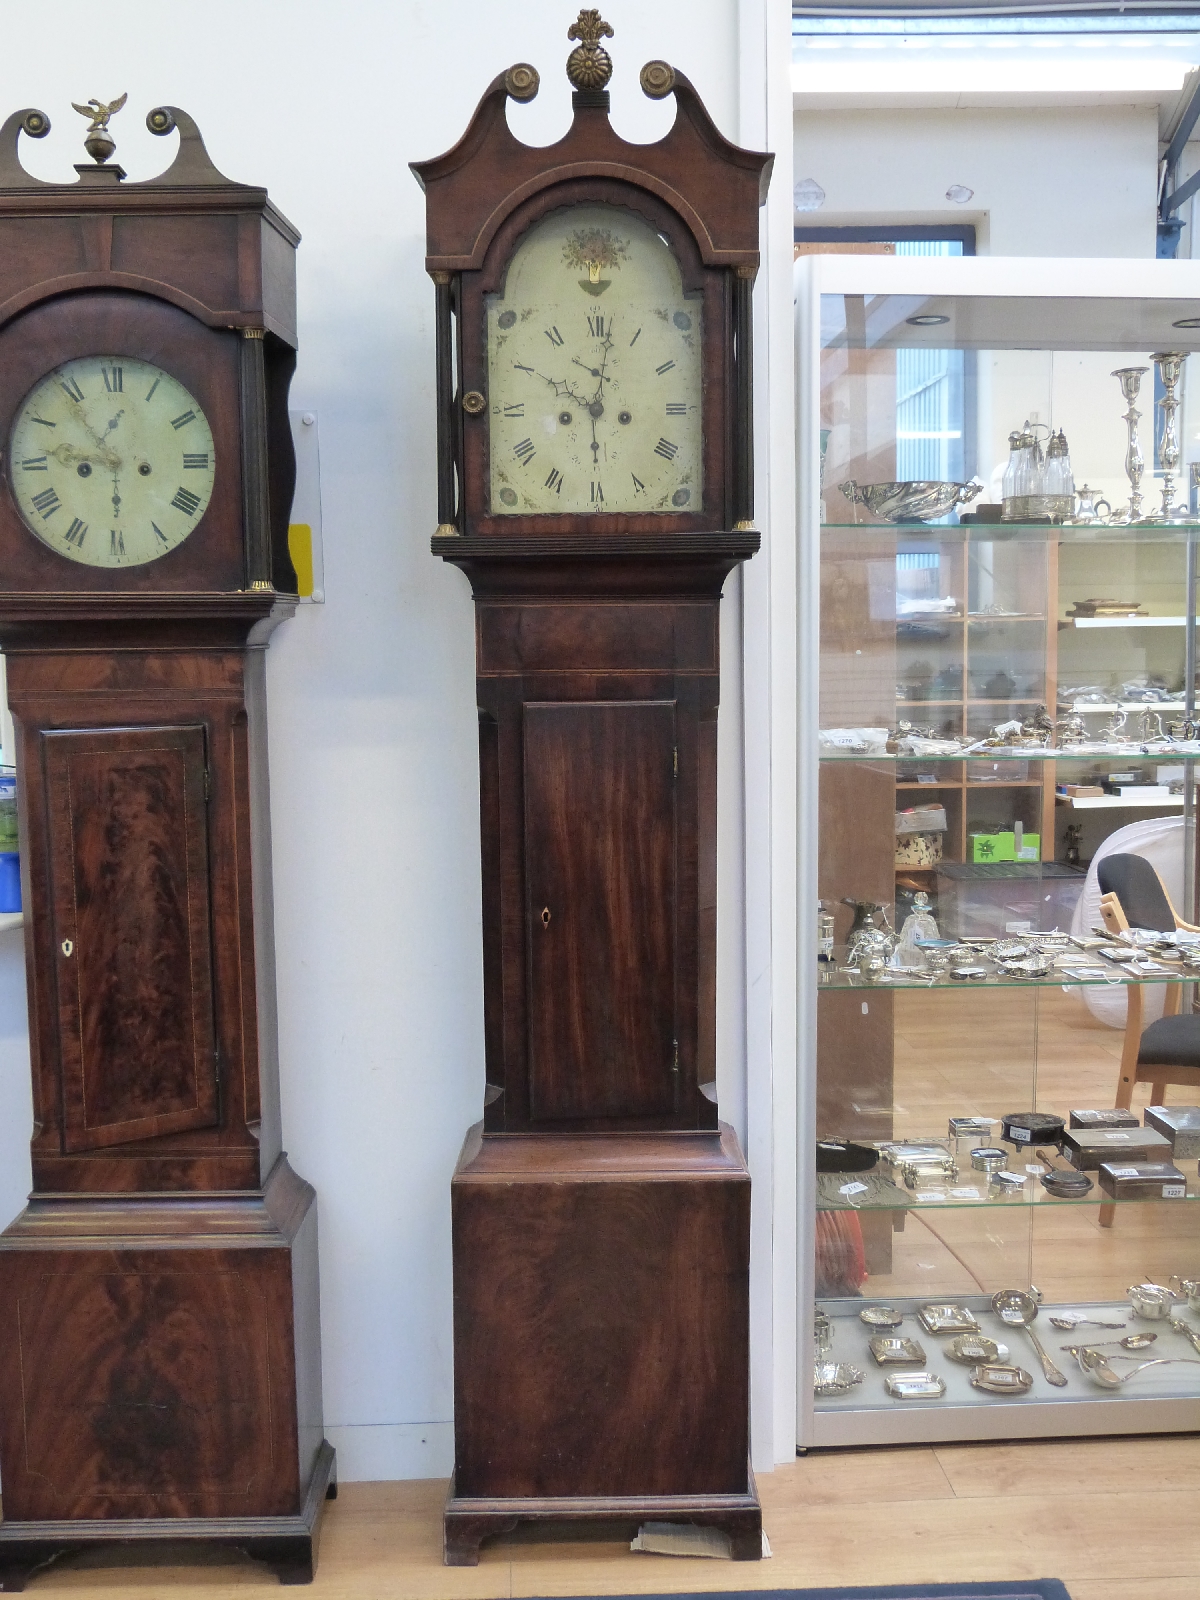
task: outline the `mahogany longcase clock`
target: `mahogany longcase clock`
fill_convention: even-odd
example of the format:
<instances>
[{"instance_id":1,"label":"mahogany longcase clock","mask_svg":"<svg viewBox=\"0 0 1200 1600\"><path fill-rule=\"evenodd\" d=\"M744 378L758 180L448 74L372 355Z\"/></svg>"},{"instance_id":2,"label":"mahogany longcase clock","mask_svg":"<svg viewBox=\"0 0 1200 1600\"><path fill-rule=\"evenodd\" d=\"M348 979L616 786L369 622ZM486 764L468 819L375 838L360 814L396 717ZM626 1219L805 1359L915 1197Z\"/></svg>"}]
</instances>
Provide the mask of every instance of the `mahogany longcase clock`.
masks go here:
<instances>
[{"instance_id":1,"label":"mahogany longcase clock","mask_svg":"<svg viewBox=\"0 0 1200 1600\"><path fill-rule=\"evenodd\" d=\"M260 189L229 182L211 164L192 119L173 107L150 112L151 132L180 132L176 160L158 179L125 186L107 124L125 100L95 103L77 184L40 183L19 164L17 141L49 131L43 112L17 111L0 131L0 628L17 749L34 1115L29 1207L0 1236L0 1589L20 1590L29 1571L67 1549L116 1539L217 1539L253 1550L292 1583L311 1579L319 1511L335 1480L321 1412L315 1196L281 1151L264 700L265 643L294 607L295 581L285 544L294 472L286 405L295 352L295 232Z\"/></svg>"},{"instance_id":2,"label":"mahogany longcase clock","mask_svg":"<svg viewBox=\"0 0 1200 1600\"><path fill-rule=\"evenodd\" d=\"M444 1519L446 1562L475 1563L481 1539L526 1518L682 1519L725 1527L740 1558L761 1554L761 1516L748 1462L749 1177L732 1128L719 1122L715 1094L716 739L719 601L728 572L758 548L751 499L751 293L771 157L735 148L718 132L689 81L662 61L642 68L643 91L677 103L673 128L655 145L626 143L608 121L609 25L587 10L570 29L574 122L556 146L528 148L508 130L505 101L533 98L539 74L520 63L493 81L456 148L413 169L427 193L428 268L436 286L440 521L432 550L467 573L475 593L483 872L486 1092L483 1121L469 1132L452 1184L456 1471Z\"/></svg>"}]
</instances>

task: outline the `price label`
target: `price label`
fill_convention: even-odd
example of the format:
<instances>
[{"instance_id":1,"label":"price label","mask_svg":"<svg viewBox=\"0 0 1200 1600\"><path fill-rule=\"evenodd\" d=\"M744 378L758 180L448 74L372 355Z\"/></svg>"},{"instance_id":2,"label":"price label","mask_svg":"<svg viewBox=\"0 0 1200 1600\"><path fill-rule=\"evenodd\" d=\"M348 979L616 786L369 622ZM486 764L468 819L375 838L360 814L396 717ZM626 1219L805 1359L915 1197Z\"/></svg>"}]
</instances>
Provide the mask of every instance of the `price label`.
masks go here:
<instances>
[{"instance_id":1,"label":"price label","mask_svg":"<svg viewBox=\"0 0 1200 1600\"><path fill-rule=\"evenodd\" d=\"M850 1197L858 1194L867 1192L869 1186L861 1182L851 1182L841 1186L839 1192L845 1196Z\"/></svg>"},{"instance_id":2,"label":"price label","mask_svg":"<svg viewBox=\"0 0 1200 1600\"><path fill-rule=\"evenodd\" d=\"M946 1194L942 1191L923 1191L917 1193L916 1198L919 1202L927 1203L934 1202L940 1202L946 1200Z\"/></svg>"},{"instance_id":3,"label":"price label","mask_svg":"<svg viewBox=\"0 0 1200 1600\"><path fill-rule=\"evenodd\" d=\"M1039 1176L1047 1170L1042 1164L1036 1163L1030 1163L1025 1166L1026 1173L1033 1176Z\"/></svg>"},{"instance_id":4,"label":"price label","mask_svg":"<svg viewBox=\"0 0 1200 1600\"><path fill-rule=\"evenodd\" d=\"M979 1199L981 1195L980 1189L969 1187L951 1189L949 1193L953 1198L960 1199Z\"/></svg>"},{"instance_id":5,"label":"price label","mask_svg":"<svg viewBox=\"0 0 1200 1600\"><path fill-rule=\"evenodd\" d=\"M1186 1192L1186 1186L1179 1184L1164 1184L1162 1191L1163 1198L1181 1198L1185 1196Z\"/></svg>"},{"instance_id":6,"label":"price label","mask_svg":"<svg viewBox=\"0 0 1200 1600\"><path fill-rule=\"evenodd\" d=\"M1136 1167L1119 1167L1113 1166L1109 1168L1111 1176L1115 1178L1136 1178L1141 1175Z\"/></svg>"}]
</instances>

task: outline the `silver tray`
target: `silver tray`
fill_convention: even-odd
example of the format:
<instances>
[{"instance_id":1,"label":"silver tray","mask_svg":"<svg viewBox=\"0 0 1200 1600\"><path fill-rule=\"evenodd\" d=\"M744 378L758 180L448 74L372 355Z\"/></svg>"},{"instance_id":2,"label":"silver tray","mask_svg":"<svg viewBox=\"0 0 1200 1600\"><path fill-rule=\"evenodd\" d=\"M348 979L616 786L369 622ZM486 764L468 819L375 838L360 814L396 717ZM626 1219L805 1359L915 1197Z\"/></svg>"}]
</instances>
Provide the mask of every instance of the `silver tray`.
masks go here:
<instances>
[{"instance_id":1,"label":"silver tray","mask_svg":"<svg viewBox=\"0 0 1200 1600\"><path fill-rule=\"evenodd\" d=\"M860 1321L870 1327L892 1328L900 1326L904 1319L904 1314L894 1307L883 1305L875 1305L862 1308L859 1313Z\"/></svg>"},{"instance_id":2,"label":"silver tray","mask_svg":"<svg viewBox=\"0 0 1200 1600\"><path fill-rule=\"evenodd\" d=\"M865 1373L852 1364L846 1363L821 1362L816 1365L814 1391L817 1396L835 1396L847 1393L864 1381Z\"/></svg>"},{"instance_id":3,"label":"silver tray","mask_svg":"<svg viewBox=\"0 0 1200 1600\"><path fill-rule=\"evenodd\" d=\"M888 521L925 521L943 516L957 505L969 503L983 490L982 482L962 483L938 481L907 481L860 485L853 478L838 486L850 503L863 503L872 514Z\"/></svg>"},{"instance_id":4,"label":"silver tray","mask_svg":"<svg viewBox=\"0 0 1200 1600\"><path fill-rule=\"evenodd\" d=\"M982 1331L981 1326L971 1311L964 1306L954 1303L929 1303L919 1308L916 1314L919 1322L926 1332L934 1335L948 1333L978 1333Z\"/></svg>"},{"instance_id":5,"label":"silver tray","mask_svg":"<svg viewBox=\"0 0 1200 1600\"><path fill-rule=\"evenodd\" d=\"M1033 1379L1029 1372L1018 1366L1001 1362L989 1362L975 1367L969 1375L969 1380L972 1386L993 1394L1023 1394L1032 1387Z\"/></svg>"},{"instance_id":6,"label":"silver tray","mask_svg":"<svg viewBox=\"0 0 1200 1600\"><path fill-rule=\"evenodd\" d=\"M945 1380L928 1372L905 1372L891 1374L885 1380L885 1387L891 1396L898 1399L941 1398L946 1392Z\"/></svg>"},{"instance_id":7,"label":"silver tray","mask_svg":"<svg viewBox=\"0 0 1200 1600\"><path fill-rule=\"evenodd\" d=\"M924 1366L926 1356L922 1346L915 1340L898 1337L877 1336L869 1339L869 1349L874 1360L879 1366L890 1365Z\"/></svg>"},{"instance_id":8,"label":"silver tray","mask_svg":"<svg viewBox=\"0 0 1200 1600\"><path fill-rule=\"evenodd\" d=\"M981 1334L966 1333L953 1338L946 1347L945 1353L952 1359L964 1365L976 1366L991 1363L1001 1359L1003 1355L1007 1355L1007 1347L1001 1345Z\"/></svg>"}]
</instances>

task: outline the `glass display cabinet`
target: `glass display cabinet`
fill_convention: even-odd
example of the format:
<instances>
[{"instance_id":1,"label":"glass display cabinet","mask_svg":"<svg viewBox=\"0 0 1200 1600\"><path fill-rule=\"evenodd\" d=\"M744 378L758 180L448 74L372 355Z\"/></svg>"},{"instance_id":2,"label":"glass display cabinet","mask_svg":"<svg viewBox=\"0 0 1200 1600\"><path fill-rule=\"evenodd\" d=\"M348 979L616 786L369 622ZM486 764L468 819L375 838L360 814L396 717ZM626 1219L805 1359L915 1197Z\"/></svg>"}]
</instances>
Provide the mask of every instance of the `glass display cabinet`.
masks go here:
<instances>
[{"instance_id":1,"label":"glass display cabinet","mask_svg":"<svg viewBox=\"0 0 1200 1600\"><path fill-rule=\"evenodd\" d=\"M1200 754L1195 637L1200 408L1200 269L1192 263L897 259L815 257L796 264L800 421L801 982L802 986L800 1446L1200 1428L1200 1108L1200 931L1196 931L1194 792Z\"/></svg>"}]
</instances>

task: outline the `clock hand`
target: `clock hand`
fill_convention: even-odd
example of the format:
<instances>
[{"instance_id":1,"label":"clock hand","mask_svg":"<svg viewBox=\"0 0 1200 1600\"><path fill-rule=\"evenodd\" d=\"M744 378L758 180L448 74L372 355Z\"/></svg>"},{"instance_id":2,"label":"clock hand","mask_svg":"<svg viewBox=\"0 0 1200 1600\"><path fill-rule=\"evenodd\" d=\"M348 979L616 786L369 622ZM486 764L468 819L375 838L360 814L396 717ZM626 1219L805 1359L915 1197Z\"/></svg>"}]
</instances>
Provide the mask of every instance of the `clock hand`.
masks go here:
<instances>
[{"instance_id":1,"label":"clock hand","mask_svg":"<svg viewBox=\"0 0 1200 1600\"><path fill-rule=\"evenodd\" d=\"M114 470L120 467L121 463L120 457L108 446L101 441L102 447L99 451L93 452L82 450L64 441L46 453L65 467L79 463L100 463Z\"/></svg>"}]
</instances>

